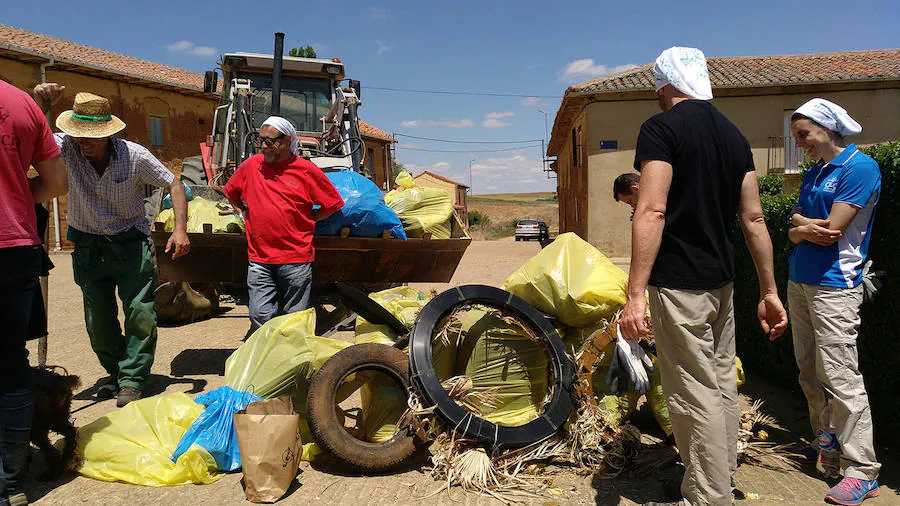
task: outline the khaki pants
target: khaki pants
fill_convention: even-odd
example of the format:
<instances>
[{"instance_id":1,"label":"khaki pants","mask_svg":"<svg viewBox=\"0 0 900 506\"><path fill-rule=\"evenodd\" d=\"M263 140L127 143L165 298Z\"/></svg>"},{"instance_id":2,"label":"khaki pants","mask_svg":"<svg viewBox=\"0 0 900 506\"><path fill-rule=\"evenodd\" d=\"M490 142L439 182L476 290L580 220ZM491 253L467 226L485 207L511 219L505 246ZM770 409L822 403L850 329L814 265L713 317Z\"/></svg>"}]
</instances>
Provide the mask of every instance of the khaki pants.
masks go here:
<instances>
[{"instance_id":1,"label":"khaki pants","mask_svg":"<svg viewBox=\"0 0 900 506\"><path fill-rule=\"evenodd\" d=\"M793 332L793 342L799 373L799 382L807 398L811 424L814 432L822 430L836 435L841 447L841 468L845 476L865 480L876 480L881 466L876 460L873 442L873 428L871 414L862 376L859 370L856 341L860 324L859 309L863 299L863 285L852 288L827 287L788 282L788 304Z\"/></svg>"},{"instance_id":2,"label":"khaki pants","mask_svg":"<svg viewBox=\"0 0 900 506\"><path fill-rule=\"evenodd\" d=\"M733 284L714 290L685 290L649 287L649 299L662 380L677 446L686 470L681 489L685 501L694 505L732 505L731 477L736 468L736 451L739 415L735 360L735 337L733 313Z\"/></svg>"}]
</instances>

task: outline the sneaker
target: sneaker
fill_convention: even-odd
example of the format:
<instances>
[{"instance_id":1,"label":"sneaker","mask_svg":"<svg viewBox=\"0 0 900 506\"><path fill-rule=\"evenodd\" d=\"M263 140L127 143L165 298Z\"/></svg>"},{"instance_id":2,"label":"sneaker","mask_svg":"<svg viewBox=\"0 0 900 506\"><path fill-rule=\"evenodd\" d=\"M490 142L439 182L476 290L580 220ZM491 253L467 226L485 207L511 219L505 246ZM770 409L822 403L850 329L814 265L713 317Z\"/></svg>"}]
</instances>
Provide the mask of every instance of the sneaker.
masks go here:
<instances>
[{"instance_id":1,"label":"sneaker","mask_svg":"<svg viewBox=\"0 0 900 506\"><path fill-rule=\"evenodd\" d=\"M99 399L112 399L117 395L118 391L118 386L116 380L112 377L108 377L98 388L95 396Z\"/></svg>"},{"instance_id":2,"label":"sneaker","mask_svg":"<svg viewBox=\"0 0 900 506\"><path fill-rule=\"evenodd\" d=\"M117 407L124 407L129 403L136 400L141 399L142 395L141 391L133 387L126 386L121 388L118 395L117 400Z\"/></svg>"},{"instance_id":3,"label":"sneaker","mask_svg":"<svg viewBox=\"0 0 900 506\"><path fill-rule=\"evenodd\" d=\"M846 476L843 480L829 490L825 497L825 501L833 504L844 505L848 506L861 504L865 499L879 496L879 486L877 480L863 480Z\"/></svg>"}]
</instances>

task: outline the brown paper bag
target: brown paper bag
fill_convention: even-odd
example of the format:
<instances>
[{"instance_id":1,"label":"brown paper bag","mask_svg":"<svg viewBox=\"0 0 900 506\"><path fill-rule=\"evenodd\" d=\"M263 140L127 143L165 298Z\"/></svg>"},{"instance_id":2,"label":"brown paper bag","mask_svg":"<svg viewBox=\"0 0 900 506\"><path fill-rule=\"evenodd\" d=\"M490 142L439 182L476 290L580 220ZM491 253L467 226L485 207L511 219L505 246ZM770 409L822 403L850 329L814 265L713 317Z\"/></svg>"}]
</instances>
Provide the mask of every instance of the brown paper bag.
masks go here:
<instances>
[{"instance_id":1,"label":"brown paper bag","mask_svg":"<svg viewBox=\"0 0 900 506\"><path fill-rule=\"evenodd\" d=\"M250 501L257 503L270 503L278 501L287 491L297 474L302 450L302 442L298 432L300 416L293 412L293 405L289 395L277 398L260 401L249 404L246 409L234 414L234 421L242 462L246 498Z\"/></svg>"}]
</instances>

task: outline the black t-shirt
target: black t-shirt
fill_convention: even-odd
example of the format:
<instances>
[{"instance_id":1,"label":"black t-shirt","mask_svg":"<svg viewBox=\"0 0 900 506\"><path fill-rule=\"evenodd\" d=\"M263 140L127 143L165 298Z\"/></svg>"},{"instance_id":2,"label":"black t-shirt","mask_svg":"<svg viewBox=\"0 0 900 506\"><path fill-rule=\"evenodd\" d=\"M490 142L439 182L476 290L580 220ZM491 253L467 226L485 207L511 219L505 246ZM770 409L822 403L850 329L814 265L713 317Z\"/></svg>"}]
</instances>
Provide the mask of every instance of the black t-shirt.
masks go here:
<instances>
[{"instance_id":1,"label":"black t-shirt","mask_svg":"<svg viewBox=\"0 0 900 506\"><path fill-rule=\"evenodd\" d=\"M643 123L637 142L634 167L639 171L642 160L656 160L670 163L674 169L667 201L665 223L660 248L650 276L649 285L669 288L702 290L719 288L734 280L733 249L731 235L739 203L742 181L747 172L755 170L749 144L739 130L708 101L687 100L678 103L668 111L655 115Z\"/></svg>"}]
</instances>

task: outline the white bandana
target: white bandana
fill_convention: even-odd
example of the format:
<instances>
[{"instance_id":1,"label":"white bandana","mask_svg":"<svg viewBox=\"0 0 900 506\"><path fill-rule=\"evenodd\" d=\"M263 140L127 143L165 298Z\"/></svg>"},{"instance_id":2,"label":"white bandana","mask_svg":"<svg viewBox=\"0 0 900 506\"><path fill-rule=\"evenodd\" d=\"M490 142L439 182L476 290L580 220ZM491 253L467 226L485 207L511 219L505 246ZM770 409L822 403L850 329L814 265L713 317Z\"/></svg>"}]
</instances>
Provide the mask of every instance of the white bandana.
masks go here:
<instances>
[{"instance_id":1,"label":"white bandana","mask_svg":"<svg viewBox=\"0 0 900 506\"><path fill-rule=\"evenodd\" d=\"M822 126L844 136L856 135L862 131L861 125L857 122L840 106L830 101L819 98L814 98L800 106L795 112L808 118Z\"/></svg>"},{"instance_id":2,"label":"white bandana","mask_svg":"<svg viewBox=\"0 0 900 506\"><path fill-rule=\"evenodd\" d=\"M657 59L654 68L654 78L657 91L666 85L671 84L680 91L696 99L703 100L711 100L713 96L705 57L701 50L695 48L679 47L675 46L663 51Z\"/></svg>"},{"instance_id":3,"label":"white bandana","mask_svg":"<svg viewBox=\"0 0 900 506\"><path fill-rule=\"evenodd\" d=\"M291 137L290 150L294 155L299 156L298 140L293 125L285 118L277 116L271 116L265 120L261 126L271 126L280 132Z\"/></svg>"}]
</instances>

